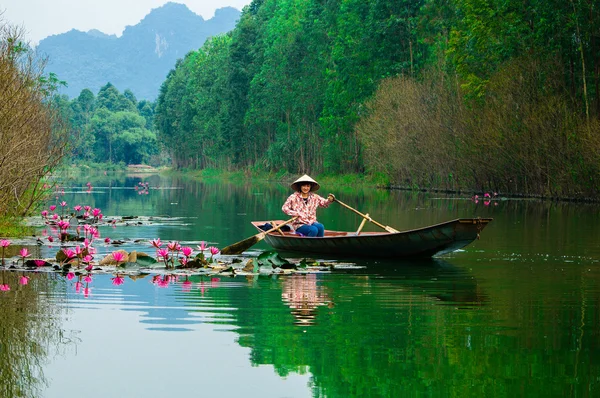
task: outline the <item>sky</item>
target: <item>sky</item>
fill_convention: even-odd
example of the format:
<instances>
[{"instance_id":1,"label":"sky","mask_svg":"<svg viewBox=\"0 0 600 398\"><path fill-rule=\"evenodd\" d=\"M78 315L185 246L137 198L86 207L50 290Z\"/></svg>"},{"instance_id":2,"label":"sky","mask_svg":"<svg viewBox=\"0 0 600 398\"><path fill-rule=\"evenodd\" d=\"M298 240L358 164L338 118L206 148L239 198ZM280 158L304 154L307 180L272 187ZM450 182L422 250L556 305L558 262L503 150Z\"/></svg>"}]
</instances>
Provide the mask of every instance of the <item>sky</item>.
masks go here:
<instances>
[{"instance_id":1,"label":"sky","mask_svg":"<svg viewBox=\"0 0 600 398\"><path fill-rule=\"evenodd\" d=\"M24 27L25 33L25 40L35 45L41 40L51 35L63 33L75 29L86 32L91 29L97 29L104 33L120 36L127 25L135 25L153 9L166 4L169 0L0 0L0 20L11 25ZM212 18L216 9L229 6L233 7L241 11L243 7L251 3L251 0L172 0L172 2L184 4L193 12L202 16L205 20Z\"/></svg>"}]
</instances>

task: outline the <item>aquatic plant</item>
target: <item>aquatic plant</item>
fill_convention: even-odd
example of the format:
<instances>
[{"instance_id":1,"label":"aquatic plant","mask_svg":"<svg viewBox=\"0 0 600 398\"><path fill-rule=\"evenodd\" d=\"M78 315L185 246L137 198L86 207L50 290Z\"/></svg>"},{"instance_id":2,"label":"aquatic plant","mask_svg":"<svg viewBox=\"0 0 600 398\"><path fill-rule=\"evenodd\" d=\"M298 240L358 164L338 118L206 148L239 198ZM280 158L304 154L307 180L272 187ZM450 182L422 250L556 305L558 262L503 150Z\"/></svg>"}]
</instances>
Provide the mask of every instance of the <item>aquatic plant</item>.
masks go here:
<instances>
[{"instance_id":1,"label":"aquatic plant","mask_svg":"<svg viewBox=\"0 0 600 398\"><path fill-rule=\"evenodd\" d=\"M22 261L23 266L25 266L25 259L28 257L30 257L30 255L27 248L24 247L20 250L20 254Z\"/></svg>"},{"instance_id":2,"label":"aquatic plant","mask_svg":"<svg viewBox=\"0 0 600 398\"><path fill-rule=\"evenodd\" d=\"M5 249L12 243L8 240L0 240L0 245L2 249L2 261L1 265L4 266L5 264Z\"/></svg>"}]
</instances>

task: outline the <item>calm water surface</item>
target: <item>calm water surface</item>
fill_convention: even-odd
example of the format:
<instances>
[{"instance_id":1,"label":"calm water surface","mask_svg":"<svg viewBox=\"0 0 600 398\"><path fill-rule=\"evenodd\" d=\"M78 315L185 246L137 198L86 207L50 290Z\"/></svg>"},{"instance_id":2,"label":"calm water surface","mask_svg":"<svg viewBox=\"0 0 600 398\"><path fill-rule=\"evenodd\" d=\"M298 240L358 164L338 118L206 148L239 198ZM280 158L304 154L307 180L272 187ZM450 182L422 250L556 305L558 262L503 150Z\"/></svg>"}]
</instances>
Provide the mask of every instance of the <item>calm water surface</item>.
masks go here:
<instances>
[{"instance_id":1,"label":"calm water surface","mask_svg":"<svg viewBox=\"0 0 600 398\"><path fill-rule=\"evenodd\" d=\"M15 273L3 272L2 277L13 289L0 293L0 393L2 397L154 397L177 396L227 397L478 397L487 396L600 397L600 249L598 243L600 219L599 206L519 200L473 201L468 198L341 187L323 187L323 193L334 192L338 198L385 224L401 230L419 227L460 217L494 217L477 242L450 256L428 261L323 258L354 263L356 267L318 274L241 277L194 277L157 285L149 275L114 287L110 276L95 276L86 288L55 274L32 274L28 285L19 287ZM102 237L149 240L159 237L164 241L177 240L195 246L201 239L221 247L255 234L249 221L285 218L279 208L290 192L286 184L201 183L155 176L104 177L93 178L93 193L85 193L84 181L65 181L65 202L101 208L106 216L145 215L174 217L174 223L101 229ZM329 229L357 229L360 219L335 203L319 212L319 218ZM141 181L150 183L149 193L140 195L134 188ZM122 248L152 251L144 240ZM246 255L253 256L268 248L262 241ZM58 248L38 247L40 256L51 256Z\"/></svg>"}]
</instances>

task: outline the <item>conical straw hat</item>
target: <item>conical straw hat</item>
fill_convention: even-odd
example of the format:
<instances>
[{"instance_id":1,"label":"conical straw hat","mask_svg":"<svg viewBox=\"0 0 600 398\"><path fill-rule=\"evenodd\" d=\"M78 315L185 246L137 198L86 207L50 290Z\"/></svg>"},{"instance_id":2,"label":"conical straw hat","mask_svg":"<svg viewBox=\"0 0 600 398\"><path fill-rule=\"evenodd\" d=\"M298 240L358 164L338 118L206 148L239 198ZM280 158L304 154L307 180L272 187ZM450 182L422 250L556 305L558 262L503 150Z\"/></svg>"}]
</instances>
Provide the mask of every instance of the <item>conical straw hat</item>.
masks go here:
<instances>
[{"instance_id":1,"label":"conical straw hat","mask_svg":"<svg viewBox=\"0 0 600 398\"><path fill-rule=\"evenodd\" d=\"M320 185L313 179L309 176L306 174L299 178L291 184L291 188L295 191L300 191L300 186L304 183L310 183L312 184L311 191L317 191L320 187Z\"/></svg>"}]
</instances>

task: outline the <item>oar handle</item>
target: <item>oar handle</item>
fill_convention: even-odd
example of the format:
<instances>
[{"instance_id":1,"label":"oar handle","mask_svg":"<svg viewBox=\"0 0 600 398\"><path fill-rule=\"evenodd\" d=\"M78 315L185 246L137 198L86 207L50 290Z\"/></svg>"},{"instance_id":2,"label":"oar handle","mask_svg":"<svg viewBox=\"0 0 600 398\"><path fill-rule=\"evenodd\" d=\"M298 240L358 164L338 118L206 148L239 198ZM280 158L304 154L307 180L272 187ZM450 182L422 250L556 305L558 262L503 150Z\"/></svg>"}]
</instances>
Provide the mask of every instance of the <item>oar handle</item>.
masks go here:
<instances>
[{"instance_id":1,"label":"oar handle","mask_svg":"<svg viewBox=\"0 0 600 398\"><path fill-rule=\"evenodd\" d=\"M388 226L384 226L384 225L374 220L368 215L366 215L353 208L337 199L338 198L334 198L333 200L343 206L357 214L376 225L381 228L389 232L398 232L398 231Z\"/></svg>"},{"instance_id":2,"label":"oar handle","mask_svg":"<svg viewBox=\"0 0 600 398\"><path fill-rule=\"evenodd\" d=\"M299 217L297 216L286 221L279 225L268 230L263 232L264 235L269 234L267 233L273 232L279 230L285 225L286 225L295 220Z\"/></svg>"}]
</instances>

